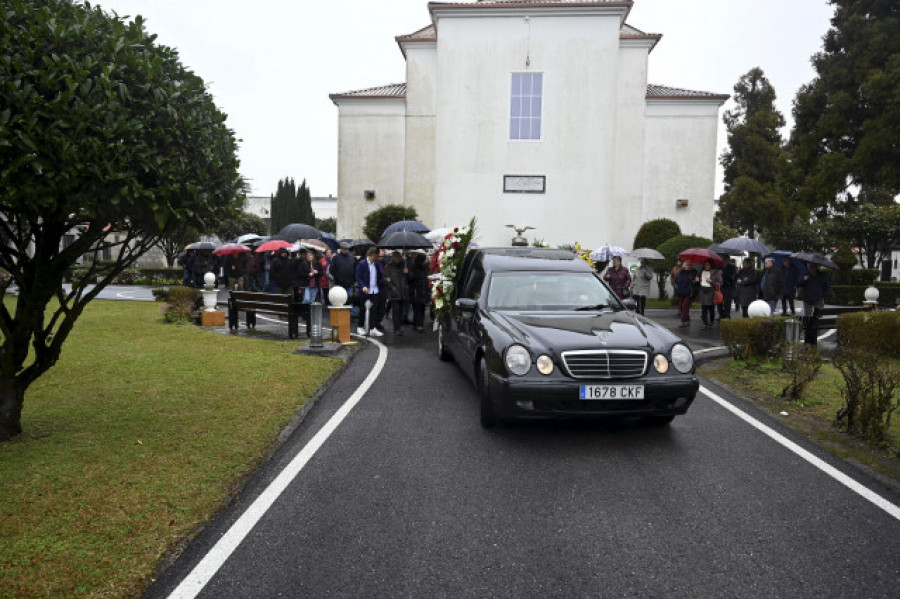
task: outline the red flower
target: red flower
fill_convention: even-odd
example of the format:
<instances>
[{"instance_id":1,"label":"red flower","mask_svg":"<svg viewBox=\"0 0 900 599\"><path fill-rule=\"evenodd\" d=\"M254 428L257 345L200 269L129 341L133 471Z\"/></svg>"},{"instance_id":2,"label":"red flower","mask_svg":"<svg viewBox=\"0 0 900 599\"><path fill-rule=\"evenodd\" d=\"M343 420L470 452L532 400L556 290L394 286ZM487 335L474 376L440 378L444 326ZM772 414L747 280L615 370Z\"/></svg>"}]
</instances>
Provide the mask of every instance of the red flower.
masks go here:
<instances>
[{"instance_id":1,"label":"red flower","mask_svg":"<svg viewBox=\"0 0 900 599\"><path fill-rule=\"evenodd\" d=\"M458 241L456 241L452 244L452 248L455 250L459 248L459 244L460 245Z\"/></svg>"},{"instance_id":2,"label":"red flower","mask_svg":"<svg viewBox=\"0 0 900 599\"><path fill-rule=\"evenodd\" d=\"M438 287L436 293L437 297L442 297L443 293L443 291L441 287Z\"/></svg>"},{"instance_id":3,"label":"red flower","mask_svg":"<svg viewBox=\"0 0 900 599\"><path fill-rule=\"evenodd\" d=\"M453 232L456 233L460 232L459 231L459 228L454 228Z\"/></svg>"}]
</instances>

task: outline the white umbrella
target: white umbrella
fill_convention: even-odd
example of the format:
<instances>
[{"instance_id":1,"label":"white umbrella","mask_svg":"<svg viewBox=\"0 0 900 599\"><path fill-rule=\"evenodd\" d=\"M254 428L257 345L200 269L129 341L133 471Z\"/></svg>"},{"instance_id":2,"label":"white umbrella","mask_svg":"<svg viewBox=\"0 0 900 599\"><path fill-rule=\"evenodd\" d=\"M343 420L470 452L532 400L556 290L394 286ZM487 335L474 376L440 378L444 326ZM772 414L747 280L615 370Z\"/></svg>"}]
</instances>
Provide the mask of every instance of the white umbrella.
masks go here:
<instances>
[{"instance_id":1,"label":"white umbrella","mask_svg":"<svg viewBox=\"0 0 900 599\"><path fill-rule=\"evenodd\" d=\"M665 256L656 250L651 248L640 248L632 251L629 255L634 258L643 259L665 259Z\"/></svg>"},{"instance_id":2,"label":"white umbrella","mask_svg":"<svg viewBox=\"0 0 900 599\"><path fill-rule=\"evenodd\" d=\"M593 260L601 262L607 262L616 256L621 257L629 255L629 251L619 246L610 245L606 245L593 251L588 256Z\"/></svg>"}]
</instances>

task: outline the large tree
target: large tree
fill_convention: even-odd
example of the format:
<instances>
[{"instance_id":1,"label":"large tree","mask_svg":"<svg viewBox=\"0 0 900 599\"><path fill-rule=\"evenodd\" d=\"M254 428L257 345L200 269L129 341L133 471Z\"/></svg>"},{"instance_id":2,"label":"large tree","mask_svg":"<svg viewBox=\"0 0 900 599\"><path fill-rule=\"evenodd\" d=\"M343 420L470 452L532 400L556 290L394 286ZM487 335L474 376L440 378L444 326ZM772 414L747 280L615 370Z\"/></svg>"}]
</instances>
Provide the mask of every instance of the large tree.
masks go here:
<instances>
[{"instance_id":1,"label":"large tree","mask_svg":"<svg viewBox=\"0 0 900 599\"><path fill-rule=\"evenodd\" d=\"M900 244L900 205L893 204L889 206L875 206L871 204L863 204L850 211L841 218L829 220L827 229L833 243L844 243L858 249L856 253L860 265L869 268L879 268L881 259L890 258L892 247ZM866 263L861 259L864 252L866 257Z\"/></svg>"},{"instance_id":2,"label":"large tree","mask_svg":"<svg viewBox=\"0 0 900 599\"><path fill-rule=\"evenodd\" d=\"M812 61L817 77L798 91L793 110L795 124L789 147L794 162L804 174L799 191L804 202L824 217L831 211L843 212L847 203L891 204L900 192L900 86L900 5L895 0L829 0L835 8L830 30L825 34L822 51L813 56Z\"/></svg>"},{"instance_id":3,"label":"large tree","mask_svg":"<svg viewBox=\"0 0 900 599\"><path fill-rule=\"evenodd\" d=\"M155 36L146 33L140 16L130 23L88 5L65 0L6 0L0 10L0 183L0 234L0 266L9 272L18 295L4 297L0 305L0 441L21 433L21 416L26 389L59 360L61 348L87 303L120 272L133 265L140 255L187 222L203 231L207 224L233 213L241 203L236 140L200 78L180 64L176 50L155 43ZM88 257L85 279L98 277L94 288L75 280L69 292L62 285L64 274L83 256ZM108 251L114 260L101 268L92 258Z\"/></svg>"},{"instance_id":4,"label":"large tree","mask_svg":"<svg viewBox=\"0 0 900 599\"><path fill-rule=\"evenodd\" d=\"M241 211L232 218L226 220L213 226L212 231L222 242L228 242L237 237L244 234L256 234L262 236L268 235L268 227L263 219L257 215Z\"/></svg>"},{"instance_id":5,"label":"large tree","mask_svg":"<svg viewBox=\"0 0 900 599\"><path fill-rule=\"evenodd\" d=\"M305 178L298 189L293 178L286 177L278 182L276 192L271 197L271 230L274 235L288 224L301 223L315 226L315 217L311 204L311 196Z\"/></svg>"},{"instance_id":6,"label":"large tree","mask_svg":"<svg viewBox=\"0 0 900 599\"><path fill-rule=\"evenodd\" d=\"M784 118L775 107L776 92L761 69L756 67L740 78L734 88L736 107L724 114L729 146L719 159L724 169L724 192L720 198L720 219L725 224L753 238L758 231L780 226L789 221L792 209L784 191L784 180L788 171L788 163L780 132L785 123Z\"/></svg>"}]
</instances>

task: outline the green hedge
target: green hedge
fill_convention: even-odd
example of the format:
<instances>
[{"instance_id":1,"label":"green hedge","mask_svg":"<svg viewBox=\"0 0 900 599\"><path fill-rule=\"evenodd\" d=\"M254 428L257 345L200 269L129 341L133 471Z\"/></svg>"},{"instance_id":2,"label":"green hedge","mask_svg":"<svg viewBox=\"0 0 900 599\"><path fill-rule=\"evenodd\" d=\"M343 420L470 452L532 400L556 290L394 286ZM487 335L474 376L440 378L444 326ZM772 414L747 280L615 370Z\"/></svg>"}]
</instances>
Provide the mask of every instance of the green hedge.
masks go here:
<instances>
[{"instance_id":1,"label":"green hedge","mask_svg":"<svg viewBox=\"0 0 900 599\"><path fill-rule=\"evenodd\" d=\"M735 359L762 358L774 357L785 340L785 322L787 318L782 317L726 319L720 321L720 328L723 341L730 350Z\"/></svg>"},{"instance_id":2,"label":"green hedge","mask_svg":"<svg viewBox=\"0 0 900 599\"><path fill-rule=\"evenodd\" d=\"M134 268L125 270L113 280L113 284L124 285L148 285L152 286L163 285L177 285L183 283L183 268L166 268L158 267L156 268ZM89 269L88 267L79 267L72 270L68 280L80 280L85 277ZM98 272L87 280L88 283L97 283L97 274L101 275L108 266L101 262L98 266Z\"/></svg>"},{"instance_id":3,"label":"green hedge","mask_svg":"<svg viewBox=\"0 0 900 599\"><path fill-rule=\"evenodd\" d=\"M837 337L839 346L843 349L860 349L881 356L900 357L900 312L873 311L845 314L839 316L837 320Z\"/></svg>"},{"instance_id":4,"label":"green hedge","mask_svg":"<svg viewBox=\"0 0 900 599\"><path fill-rule=\"evenodd\" d=\"M852 306L861 305L865 300L865 291L870 285L832 285L830 294L827 300L827 304ZM873 285L878 289L880 293L878 301L880 307L894 307L896 299L900 297L900 283L888 282L877 282Z\"/></svg>"}]
</instances>

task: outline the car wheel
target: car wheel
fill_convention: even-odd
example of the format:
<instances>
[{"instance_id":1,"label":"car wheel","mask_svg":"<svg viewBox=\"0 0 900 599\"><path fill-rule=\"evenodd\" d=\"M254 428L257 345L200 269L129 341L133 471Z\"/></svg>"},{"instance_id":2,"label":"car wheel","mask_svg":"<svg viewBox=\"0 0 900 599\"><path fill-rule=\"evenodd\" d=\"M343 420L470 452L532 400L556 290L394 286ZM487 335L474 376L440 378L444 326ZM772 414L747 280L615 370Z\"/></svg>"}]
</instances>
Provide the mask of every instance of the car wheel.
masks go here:
<instances>
[{"instance_id":1,"label":"car wheel","mask_svg":"<svg viewBox=\"0 0 900 599\"><path fill-rule=\"evenodd\" d=\"M444 339L443 326L438 326L438 356L441 361L449 361L452 359L452 355L448 351L445 345Z\"/></svg>"},{"instance_id":2,"label":"car wheel","mask_svg":"<svg viewBox=\"0 0 900 599\"><path fill-rule=\"evenodd\" d=\"M489 373L485 359L482 357L479 362L478 379L478 389L480 400L480 422L483 428L491 428L499 422L489 395Z\"/></svg>"},{"instance_id":3,"label":"car wheel","mask_svg":"<svg viewBox=\"0 0 900 599\"><path fill-rule=\"evenodd\" d=\"M656 426L660 427L665 426L669 424L674 420L675 416L673 415L668 415L664 416L647 416L643 418L644 422L652 426Z\"/></svg>"}]
</instances>

